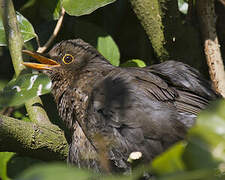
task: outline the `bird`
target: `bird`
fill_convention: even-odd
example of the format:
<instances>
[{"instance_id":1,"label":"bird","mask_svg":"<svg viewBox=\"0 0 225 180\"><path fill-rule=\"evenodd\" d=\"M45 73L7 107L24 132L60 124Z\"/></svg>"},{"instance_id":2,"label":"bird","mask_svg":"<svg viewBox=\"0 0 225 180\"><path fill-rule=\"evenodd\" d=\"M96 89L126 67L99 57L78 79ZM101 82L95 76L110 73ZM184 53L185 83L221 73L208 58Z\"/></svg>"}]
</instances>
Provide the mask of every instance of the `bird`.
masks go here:
<instances>
[{"instance_id":1,"label":"bird","mask_svg":"<svg viewBox=\"0 0 225 180\"><path fill-rule=\"evenodd\" d=\"M185 139L188 129L194 125L199 112L207 107L210 101L217 99L218 95L213 89L211 84L208 80L204 79L198 71L190 66L181 62L171 60L158 64L141 68L137 67L117 67L110 64L94 47L80 39L63 40L56 44L48 53L44 54L23 50L24 53L36 59L40 63L28 62L22 63L29 68L36 69L48 75L52 82L52 94L56 102L59 114L69 133L68 138L69 147L68 162L81 168L85 168L92 169L97 172L121 172L126 173L132 171L132 165L128 161L130 154L134 152L140 152L143 163L151 162L154 158L163 152L176 142Z\"/></svg>"}]
</instances>

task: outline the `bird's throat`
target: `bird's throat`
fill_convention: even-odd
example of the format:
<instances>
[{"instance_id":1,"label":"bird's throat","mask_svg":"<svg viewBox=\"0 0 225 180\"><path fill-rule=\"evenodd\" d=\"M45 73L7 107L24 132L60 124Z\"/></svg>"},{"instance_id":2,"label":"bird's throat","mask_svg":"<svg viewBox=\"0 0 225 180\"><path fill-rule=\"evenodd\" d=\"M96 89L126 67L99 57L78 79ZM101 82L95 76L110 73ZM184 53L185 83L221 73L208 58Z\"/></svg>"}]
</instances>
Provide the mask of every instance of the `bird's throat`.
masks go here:
<instances>
[{"instance_id":1,"label":"bird's throat","mask_svg":"<svg viewBox=\"0 0 225 180\"><path fill-rule=\"evenodd\" d=\"M58 108L59 114L68 129L72 129L74 124L78 119L82 125L83 122L86 114L85 109L87 109L88 103L89 98L95 82L96 82L96 79L93 79L93 77L92 73L88 72L85 73L81 74L80 73L79 77L75 75L73 77L72 73L69 78L65 79L66 78L61 78L61 74L56 74L49 76L52 80L53 84L52 93L55 99Z\"/></svg>"}]
</instances>

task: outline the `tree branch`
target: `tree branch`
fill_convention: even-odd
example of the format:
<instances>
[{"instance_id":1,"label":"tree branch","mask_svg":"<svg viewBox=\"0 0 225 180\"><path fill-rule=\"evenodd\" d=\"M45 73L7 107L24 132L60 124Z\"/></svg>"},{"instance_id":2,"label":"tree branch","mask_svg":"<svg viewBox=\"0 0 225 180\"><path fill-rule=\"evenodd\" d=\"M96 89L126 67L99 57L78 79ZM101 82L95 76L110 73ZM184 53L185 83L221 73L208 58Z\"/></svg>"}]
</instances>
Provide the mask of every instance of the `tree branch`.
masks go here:
<instances>
[{"instance_id":1,"label":"tree branch","mask_svg":"<svg viewBox=\"0 0 225 180\"><path fill-rule=\"evenodd\" d=\"M133 9L141 23L149 38L151 42L155 52L158 58L162 61L168 58L168 53L166 49L164 47L165 43L165 39L163 31L163 28L160 5L158 1L159 0L132 0L130 1L133 7Z\"/></svg>"},{"instance_id":2,"label":"tree branch","mask_svg":"<svg viewBox=\"0 0 225 180\"><path fill-rule=\"evenodd\" d=\"M29 117L32 122L40 124L49 126L50 125L52 124L48 117L48 116L45 110L44 110L42 101L40 97L35 97L33 98L28 100L25 104L26 109L28 113Z\"/></svg>"},{"instance_id":3,"label":"tree branch","mask_svg":"<svg viewBox=\"0 0 225 180\"><path fill-rule=\"evenodd\" d=\"M16 76L18 76L20 73L24 68L22 64L23 60L22 57L22 53L21 53L23 45L23 39L19 29L15 11L13 5L12 0L0 0L0 10L6 35L6 37L12 60ZM27 101L25 104L27 111L32 122L40 123L45 124L51 124L51 123L46 113L42 107L42 102L40 98L36 97Z\"/></svg>"},{"instance_id":4,"label":"tree branch","mask_svg":"<svg viewBox=\"0 0 225 180\"><path fill-rule=\"evenodd\" d=\"M0 151L9 151L44 160L65 160L67 156L68 150L68 146L65 138L62 131L56 126L51 124L46 113L43 108L41 100L38 96L24 103L26 107L30 118L35 123L20 121L6 116L0 115ZM16 15L14 9L13 4L11 0L0 0L0 10L3 21L4 27L6 34L7 41L15 71L17 77L24 68L22 64L22 56L21 52L23 44L23 40L17 23Z\"/></svg>"},{"instance_id":5,"label":"tree branch","mask_svg":"<svg viewBox=\"0 0 225 180\"><path fill-rule=\"evenodd\" d=\"M198 0L197 2L196 0L197 11L201 27L202 35L204 41L205 53L209 69L210 76L214 86L215 90L219 93L225 98L225 75L224 66L220 50L220 46L218 42L218 39L216 31L216 17L214 4L214 0L206 0L208 1L202 0Z\"/></svg>"},{"instance_id":6,"label":"tree branch","mask_svg":"<svg viewBox=\"0 0 225 180\"><path fill-rule=\"evenodd\" d=\"M1 5L0 10L2 18L5 31L6 37L8 43L8 47L10 51L11 56L16 76L18 76L20 73L24 68L25 67L21 64L23 61L22 57L21 52L23 45L23 39L18 26L15 12L13 6L13 4L11 0L2 0L0 1Z\"/></svg>"},{"instance_id":7,"label":"tree branch","mask_svg":"<svg viewBox=\"0 0 225 180\"><path fill-rule=\"evenodd\" d=\"M186 23L185 18L181 16L181 14L179 11L177 0L130 0L134 11L140 21L150 40L155 53L157 57L161 62L170 59L172 59L184 62L198 69L203 73L205 71L207 72L208 70L205 65L206 63L200 60L204 58L204 54L201 50L202 46L199 35L199 31L190 23Z\"/></svg>"},{"instance_id":8,"label":"tree branch","mask_svg":"<svg viewBox=\"0 0 225 180\"><path fill-rule=\"evenodd\" d=\"M57 126L53 125L49 125L46 127L30 122L26 122L12 118L6 116L0 115L0 151L16 152L23 155L32 157L44 160L65 160L67 156L68 152L68 145L63 133Z\"/></svg>"}]
</instances>

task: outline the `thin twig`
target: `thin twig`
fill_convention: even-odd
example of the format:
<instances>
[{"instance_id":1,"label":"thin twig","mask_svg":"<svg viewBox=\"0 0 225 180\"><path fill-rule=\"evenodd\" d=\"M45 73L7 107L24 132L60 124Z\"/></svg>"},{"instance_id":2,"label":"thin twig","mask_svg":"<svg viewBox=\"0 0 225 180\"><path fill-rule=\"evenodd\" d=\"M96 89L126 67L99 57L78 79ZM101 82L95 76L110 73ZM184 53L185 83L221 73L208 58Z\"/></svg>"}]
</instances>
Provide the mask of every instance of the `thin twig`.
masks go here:
<instances>
[{"instance_id":1,"label":"thin twig","mask_svg":"<svg viewBox=\"0 0 225 180\"><path fill-rule=\"evenodd\" d=\"M61 28L65 13L65 9L63 8L62 8L60 17L59 18L55 28L52 34L47 42L46 42L44 46L38 48L37 52L42 53L49 47L56 37L59 32L60 28Z\"/></svg>"},{"instance_id":2,"label":"thin twig","mask_svg":"<svg viewBox=\"0 0 225 180\"><path fill-rule=\"evenodd\" d=\"M41 47L39 38L37 34L35 34L35 38L39 49Z\"/></svg>"},{"instance_id":3,"label":"thin twig","mask_svg":"<svg viewBox=\"0 0 225 180\"><path fill-rule=\"evenodd\" d=\"M224 6L225 6L225 0L219 0Z\"/></svg>"},{"instance_id":4,"label":"thin twig","mask_svg":"<svg viewBox=\"0 0 225 180\"><path fill-rule=\"evenodd\" d=\"M0 115L11 116L11 115L15 108L13 107L4 107L4 108L0 110Z\"/></svg>"},{"instance_id":5,"label":"thin twig","mask_svg":"<svg viewBox=\"0 0 225 180\"><path fill-rule=\"evenodd\" d=\"M14 110L14 107L8 107L6 108L5 108L4 112L2 114L6 116L11 116L11 114Z\"/></svg>"}]
</instances>

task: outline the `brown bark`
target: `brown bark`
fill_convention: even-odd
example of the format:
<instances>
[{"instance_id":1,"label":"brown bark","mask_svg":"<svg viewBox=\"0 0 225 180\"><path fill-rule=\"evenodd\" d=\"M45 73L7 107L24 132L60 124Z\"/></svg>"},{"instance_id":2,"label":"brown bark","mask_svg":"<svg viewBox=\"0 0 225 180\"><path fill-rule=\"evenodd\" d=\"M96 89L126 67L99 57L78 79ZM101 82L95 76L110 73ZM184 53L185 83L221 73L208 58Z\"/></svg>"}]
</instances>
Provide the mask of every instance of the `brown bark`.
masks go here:
<instances>
[{"instance_id":1,"label":"brown bark","mask_svg":"<svg viewBox=\"0 0 225 180\"><path fill-rule=\"evenodd\" d=\"M225 75L224 66L220 50L220 46L218 42L218 39L216 31L216 18L215 11L214 0L197 0L196 3L197 11L201 27L202 35L204 41L205 53L209 69L210 76L214 86L215 90L219 93L225 98Z\"/></svg>"},{"instance_id":2,"label":"brown bark","mask_svg":"<svg viewBox=\"0 0 225 180\"><path fill-rule=\"evenodd\" d=\"M219 0L224 6L225 6L225 0Z\"/></svg>"}]
</instances>

